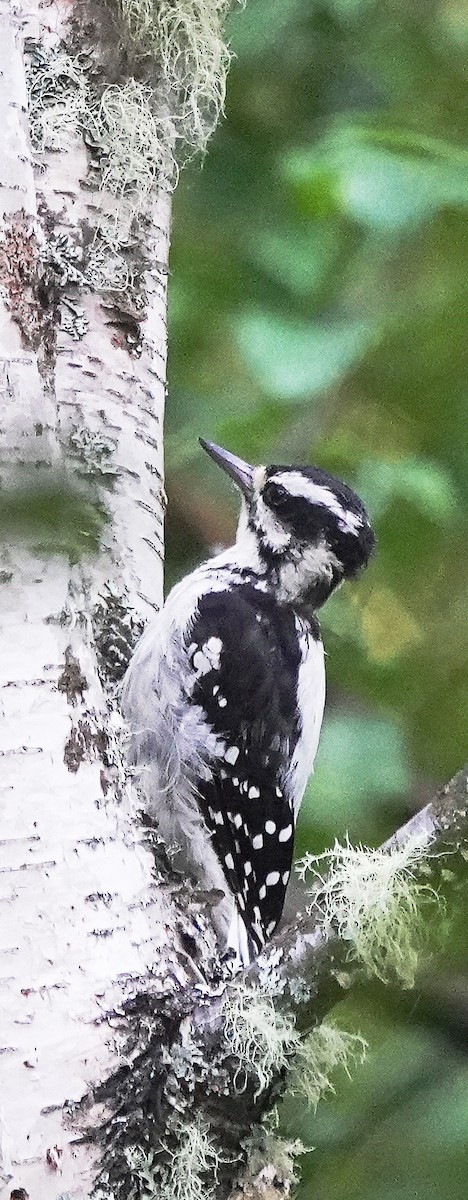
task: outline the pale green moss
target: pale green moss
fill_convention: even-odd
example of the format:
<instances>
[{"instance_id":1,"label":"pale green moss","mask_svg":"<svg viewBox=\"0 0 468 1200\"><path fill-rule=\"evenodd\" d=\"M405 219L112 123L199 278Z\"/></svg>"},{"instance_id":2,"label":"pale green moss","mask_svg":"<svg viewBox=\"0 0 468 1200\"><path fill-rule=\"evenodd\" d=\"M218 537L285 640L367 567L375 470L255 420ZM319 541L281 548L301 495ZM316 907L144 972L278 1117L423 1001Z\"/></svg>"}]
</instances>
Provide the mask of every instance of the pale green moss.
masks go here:
<instances>
[{"instance_id":1,"label":"pale green moss","mask_svg":"<svg viewBox=\"0 0 468 1200\"><path fill-rule=\"evenodd\" d=\"M136 221L152 215L153 200L160 188L171 190L178 181L178 160L204 149L223 111L226 79L230 56L223 37L223 22L234 0L107 0L118 12L120 33L130 57L141 60L137 71L146 73L146 83L130 77L125 83L106 86L98 98L90 84L89 61L71 57L63 46L49 51L31 40L27 43L27 71L31 144L37 152L66 150L86 132L86 144L92 148L89 209L93 209L92 184L99 192L93 219L94 239L87 250L83 279L95 291L127 292L134 289L142 273L133 268Z\"/></svg>"},{"instance_id":2,"label":"pale green moss","mask_svg":"<svg viewBox=\"0 0 468 1200\"><path fill-rule=\"evenodd\" d=\"M309 872L313 873L312 907L318 910L337 932L340 938L349 943L353 956L361 962L368 972L385 981L395 977L406 988L413 987L420 948L424 935L423 905L437 897L432 888L417 878L417 872L427 856L428 846L427 839L409 838L405 845L389 850L377 850L336 843L332 850L317 856L308 854L297 867L302 878Z\"/></svg>"},{"instance_id":3,"label":"pale green moss","mask_svg":"<svg viewBox=\"0 0 468 1200\"><path fill-rule=\"evenodd\" d=\"M212 1195L215 1187L220 1159L210 1135L209 1124L199 1116L194 1122L179 1122L173 1127L177 1137L177 1150L171 1151L165 1144L161 1147L169 1158L169 1166L162 1165L160 1152L145 1151L136 1146L128 1148L125 1152L126 1162L138 1187L138 1195L153 1200L204 1200Z\"/></svg>"},{"instance_id":4,"label":"pale green moss","mask_svg":"<svg viewBox=\"0 0 468 1200\"><path fill-rule=\"evenodd\" d=\"M328 1023L319 1024L304 1040L296 1029L292 1016L278 1014L269 1000L240 990L230 1009L226 1040L240 1062L236 1079L249 1078L253 1069L259 1084L258 1090L266 1089L275 1076L287 1067L287 1092L302 1096L314 1110L325 1093L334 1091L332 1076L339 1067L349 1075L353 1066L364 1061L367 1043L360 1036L343 1031ZM274 1178L290 1186L297 1178L295 1159L308 1149L298 1141L287 1141L279 1136L274 1126L276 1109L262 1125L255 1127L250 1138L243 1144L248 1157L242 1180L245 1184L253 1180L259 1191Z\"/></svg>"},{"instance_id":5,"label":"pale green moss","mask_svg":"<svg viewBox=\"0 0 468 1200\"><path fill-rule=\"evenodd\" d=\"M231 1159L221 1148L217 1132L200 1112L194 1119L189 1109L184 1114L183 1107L196 1082L198 1090L207 1072L217 1080L220 1095L228 1096L257 1084L257 1094L285 1078L293 1092L303 1094L314 1109L323 1093L333 1090L331 1076L338 1066L347 1070L364 1056L365 1044L362 1039L325 1024L314 1029L305 1042L296 1029L293 1016L275 1012L271 998L263 998L253 991L239 985L225 1000L223 1012L225 1027L224 1044L212 1058L206 1057L206 1047L199 1045L190 1052L190 1040L184 1039L184 1062L178 1061L173 1049L167 1052L167 1063L175 1069L170 1087L165 1088L173 1111L160 1138L153 1128L153 1144L132 1144L122 1148L123 1162L117 1177L106 1175L109 1187L115 1186L120 1196L120 1181L125 1178L125 1195L137 1195L143 1200L205 1200L217 1193L219 1181L225 1176L224 1167L229 1166L229 1175L239 1171L239 1187L248 1187L253 1182L259 1191L274 1180L283 1184L286 1196L296 1178L295 1161L307 1149L298 1141L281 1138L277 1130L278 1114L276 1109L253 1128ZM184 1084L181 1092L174 1085L178 1080Z\"/></svg>"},{"instance_id":6,"label":"pale green moss","mask_svg":"<svg viewBox=\"0 0 468 1200\"><path fill-rule=\"evenodd\" d=\"M297 1165L298 1157L308 1152L309 1147L305 1146L300 1139L290 1139L282 1137L278 1132L278 1116L276 1108L266 1119L262 1125L254 1126L251 1134L242 1144L247 1156L247 1161L239 1181L248 1195L252 1184L256 1195L268 1194L273 1180L276 1186L282 1185L282 1194L289 1195L291 1188L300 1180Z\"/></svg>"},{"instance_id":7,"label":"pale green moss","mask_svg":"<svg viewBox=\"0 0 468 1200\"><path fill-rule=\"evenodd\" d=\"M131 53L138 57L150 56L159 64L167 98L167 107L172 119L177 140L191 151L203 150L223 111L225 95L226 76L231 56L223 38L223 24L231 5L231 0L115 0L120 16L123 35Z\"/></svg>"},{"instance_id":8,"label":"pale green moss","mask_svg":"<svg viewBox=\"0 0 468 1200\"><path fill-rule=\"evenodd\" d=\"M199 1117L194 1121L182 1126L179 1132L179 1142L177 1150L172 1156L171 1165L167 1179L161 1189L161 1200L204 1200L213 1193L220 1161L218 1152L211 1138L209 1124L203 1118ZM207 1184L207 1178L215 1179L212 1186Z\"/></svg>"},{"instance_id":9,"label":"pale green moss","mask_svg":"<svg viewBox=\"0 0 468 1200\"><path fill-rule=\"evenodd\" d=\"M320 1100L326 1092L335 1090L330 1076L339 1068L344 1069L349 1076L352 1065L363 1063L367 1047L366 1043L362 1037L339 1029L335 1026L324 1022L316 1027L300 1044L295 1056L288 1082L288 1091L305 1097L309 1106L315 1111Z\"/></svg>"},{"instance_id":10,"label":"pale green moss","mask_svg":"<svg viewBox=\"0 0 468 1200\"><path fill-rule=\"evenodd\" d=\"M94 290L127 291L134 283L133 273L124 253L134 240L133 226L136 219L151 214L151 205L158 188L174 186L177 174L167 117L157 115L154 94L149 86L130 78L124 85L111 85L104 89L99 101L90 106L88 113L88 128L99 156L99 205L96 212L95 236L87 255L86 280Z\"/></svg>"},{"instance_id":11,"label":"pale green moss","mask_svg":"<svg viewBox=\"0 0 468 1200\"><path fill-rule=\"evenodd\" d=\"M292 1015L275 1011L272 999L247 990L240 985L235 994L226 1005L224 1011L225 1029L224 1034L229 1050L239 1062L234 1082L240 1091L254 1075L257 1081L259 1093L268 1087L273 1078L285 1068L290 1069L289 1086L292 1091L305 1095L309 1104L315 1109L322 1095L333 1087L329 1077L339 1066L347 1070L355 1061L362 1061L367 1045L360 1036L341 1031L333 1025L325 1023L319 1025L304 1039L297 1030Z\"/></svg>"},{"instance_id":12,"label":"pale green moss","mask_svg":"<svg viewBox=\"0 0 468 1200\"><path fill-rule=\"evenodd\" d=\"M224 1035L229 1051L238 1061L238 1068L235 1077L235 1086L240 1090L244 1089L252 1075L257 1079L257 1094L267 1087L274 1074L281 1071L300 1044L300 1038L289 1015L276 1012L271 998L239 985L234 995L230 996L224 1007Z\"/></svg>"},{"instance_id":13,"label":"pale green moss","mask_svg":"<svg viewBox=\"0 0 468 1200\"><path fill-rule=\"evenodd\" d=\"M101 189L118 198L125 196L134 198L135 211L140 211L146 204L156 185L171 182L173 169L166 119L162 116L156 116L154 96L151 88L131 78L124 85L111 85L105 88L98 103L90 114L90 128L100 153Z\"/></svg>"}]
</instances>

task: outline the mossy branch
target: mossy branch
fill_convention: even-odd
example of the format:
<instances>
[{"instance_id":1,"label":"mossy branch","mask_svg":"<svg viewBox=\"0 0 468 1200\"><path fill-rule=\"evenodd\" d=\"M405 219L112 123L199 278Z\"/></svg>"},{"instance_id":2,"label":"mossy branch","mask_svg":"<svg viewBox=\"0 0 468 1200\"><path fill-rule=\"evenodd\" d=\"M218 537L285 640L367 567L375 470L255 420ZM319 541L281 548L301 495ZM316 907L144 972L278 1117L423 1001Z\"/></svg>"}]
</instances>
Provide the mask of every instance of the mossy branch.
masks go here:
<instances>
[{"instance_id":1,"label":"mossy branch","mask_svg":"<svg viewBox=\"0 0 468 1200\"><path fill-rule=\"evenodd\" d=\"M330 866L330 874L320 881L316 894L317 901L303 914L276 936L246 973L246 983L252 986L265 986L265 979L272 978L279 1004L286 1004L295 1017L297 1026L304 1031L315 1024L362 972L372 951L360 948L362 926L354 943L343 921L342 897L338 897L337 910L333 915L332 904L334 867ZM396 897L410 908L408 919L412 920L414 900L417 908L418 893L423 905L432 891L431 880L436 878L440 861L450 857L450 867L455 868L457 858L468 856L468 767L464 767L429 803L394 834L381 848L380 854L390 862L395 859L409 875L410 885L406 892L398 879ZM380 951L385 951L389 929L383 912ZM365 887L366 877L362 874L350 882ZM393 959L390 964L390 974L400 975ZM379 968L380 954L373 973L383 976ZM370 935L374 943L377 930L374 923ZM411 978L403 978L403 984L411 985Z\"/></svg>"},{"instance_id":2,"label":"mossy branch","mask_svg":"<svg viewBox=\"0 0 468 1200\"><path fill-rule=\"evenodd\" d=\"M129 1068L108 1079L94 1099L104 1100L115 1114L103 1128L103 1185L97 1193L101 1199L125 1200L131 1195L162 1197L183 1194L195 1200L200 1196L286 1199L295 1180L294 1160L304 1147L279 1137L268 1115L285 1089L302 1092L312 1108L331 1086L334 1072L360 1061L366 1049L362 1037L343 1032L322 1018L364 972L398 980L405 987L413 983L417 943L421 933L420 906L437 899L437 873L468 859L468 769L463 770L427 805L377 851L347 845L306 863L315 871L316 883L308 911L281 932L247 971L227 981L218 975L197 983L191 994L139 997L137 1007L122 1014L129 1045ZM325 857L331 857L328 873L322 868Z\"/></svg>"}]
</instances>

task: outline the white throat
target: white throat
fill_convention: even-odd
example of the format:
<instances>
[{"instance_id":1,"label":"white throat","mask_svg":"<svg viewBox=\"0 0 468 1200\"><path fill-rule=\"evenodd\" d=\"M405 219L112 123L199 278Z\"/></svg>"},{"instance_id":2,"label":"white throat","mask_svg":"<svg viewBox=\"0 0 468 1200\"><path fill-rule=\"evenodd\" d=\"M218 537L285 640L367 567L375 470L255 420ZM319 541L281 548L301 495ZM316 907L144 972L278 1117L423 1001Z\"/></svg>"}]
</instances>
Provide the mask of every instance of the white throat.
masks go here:
<instances>
[{"instance_id":1,"label":"white throat","mask_svg":"<svg viewBox=\"0 0 468 1200\"><path fill-rule=\"evenodd\" d=\"M324 541L316 545L302 546L291 544L290 534L279 523L260 499L257 503L256 520L260 518L263 535L267 544L276 555L274 566L268 567L260 554L257 535L249 525L247 506L243 500L238 524L234 556L241 566L248 566L268 584L270 576L272 590L282 603L292 603L300 601L314 586L331 588L340 565L336 557Z\"/></svg>"},{"instance_id":2,"label":"white throat","mask_svg":"<svg viewBox=\"0 0 468 1200\"><path fill-rule=\"evenodd\" d=\"M300 601L313 591L314 587L321 591L324 587L327 591L332 589L339 565L337 558L325 542L315 546L311 545L297 553L297 557L293 554L280 561L278 568L278 580L276 591L279 599L284 603L296 603Z\"/></svg>"}]
</instances>

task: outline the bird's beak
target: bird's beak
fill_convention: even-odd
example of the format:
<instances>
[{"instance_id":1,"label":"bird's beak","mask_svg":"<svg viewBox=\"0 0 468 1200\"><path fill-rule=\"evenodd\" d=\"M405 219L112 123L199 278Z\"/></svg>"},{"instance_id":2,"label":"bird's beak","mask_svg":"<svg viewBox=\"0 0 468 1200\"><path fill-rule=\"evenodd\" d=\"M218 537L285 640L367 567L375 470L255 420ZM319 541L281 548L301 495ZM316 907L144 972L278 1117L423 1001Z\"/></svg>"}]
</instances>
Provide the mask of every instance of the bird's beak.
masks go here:
<instances>
[{"instance_id":1,"label":"bird's beak","mask_svg":"<svg viewBox=\"0 0 468 1200\"><path fill-rule=\"evenodd\" d=\"M253 480L254 468L250 465L241 459L209 441L199 437L199 441L202 447L210 456L229 476L240 489L246 497L251 497L253 489Z\"/></svg>"}]
</instances>

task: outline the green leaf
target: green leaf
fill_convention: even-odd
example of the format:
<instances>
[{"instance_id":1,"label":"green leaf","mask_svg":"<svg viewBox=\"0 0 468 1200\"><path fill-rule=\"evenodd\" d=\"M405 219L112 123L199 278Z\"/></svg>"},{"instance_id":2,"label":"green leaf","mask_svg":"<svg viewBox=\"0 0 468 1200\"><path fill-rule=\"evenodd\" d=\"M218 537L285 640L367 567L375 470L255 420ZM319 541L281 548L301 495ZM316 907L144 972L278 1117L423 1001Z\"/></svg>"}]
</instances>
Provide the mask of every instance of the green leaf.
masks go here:
<instances>
[{"instance_id":1,"label":"green leaf","mask_svg":"<svg viewBox=\"0 0 468 1200\"><path fill-rule=\"evenodd\" d=\"M408 154L416 159L423 158L434 163L447 163L460 167L464 170L468 170L468 153L465 148L451 143L441 138L423 134L409 129L359 125L354 127L359 139L365 144L384 147L391 152L398 154Z\"/></svg>"},{"instance_id":2,"label":"green leaf","mask_svg":"<svg viewBox=\"0 0 468 1200\"><path fill-rule=\"evenodd\" d=\"M234 333L239 351L261 388L271 396L290 402L318 395L337 383L362 356L375 338L375 331L369 323L363 320L336 320L317 322L292 321L273 313L260 310L249 310L234 322Z\"/></svg>"},{"instance_id":3,"label":"green leaf","mask_svg":"<svg viewBox=\"0 0 468 1200\"><path fill-rule=\"evenodd\" d=\"M315 148L296 150L287 156L283 164L284 178L291 185L301 211L314 216L322 209L325 181L330 202L351 219L379 230L395 231L419 223L440 209L446 207L468 206L468 153L439 139L413 136L402 131L382 130L351 125L336 126L334 131Z\"/></svg>"},{"instance_id":4,"label":"green leaf","mask_svg":"<svg viewBox=\"0 0 468 1200\"><path fill-rule=\"evenodd\" d=\"M251 259L267 274L284 286L294 295L308 297L322 285L335 262L340 249L340 241L334 228L323 222L312 225L308 224L299 228L290 227L286 229L267 229L259 231L250 242L249 250Z\"/></svg>"},{"instance_id":5,"label":"green leaf","mask_svg":"<svg viewBox=\"0 0 468 1200\"><path fill-rule=\"evenodd\" d=\"M412 502L424 515L442 524L449 522L457 508L457 498L452 480L449 472L442 464L412 456L398 461L386 461L378 459L367 460L362 467L357 480L357 490L364 496L375 520L385 510L394 499L399 498Z\"/></svg>"}]
</instances>

